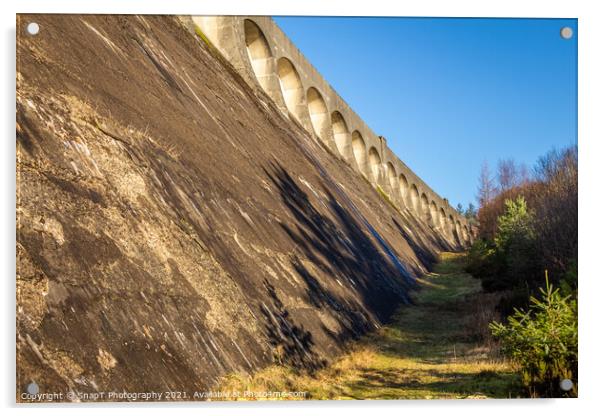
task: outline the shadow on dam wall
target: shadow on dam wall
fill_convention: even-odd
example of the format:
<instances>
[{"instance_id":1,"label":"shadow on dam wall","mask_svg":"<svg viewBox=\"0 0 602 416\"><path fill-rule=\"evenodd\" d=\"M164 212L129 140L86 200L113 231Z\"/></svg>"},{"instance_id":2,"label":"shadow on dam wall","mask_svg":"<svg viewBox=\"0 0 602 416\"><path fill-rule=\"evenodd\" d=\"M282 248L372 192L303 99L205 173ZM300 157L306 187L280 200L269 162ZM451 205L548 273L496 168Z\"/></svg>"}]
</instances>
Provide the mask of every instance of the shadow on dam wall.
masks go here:
<instances>
[{"instance_id":1,"label":"shadow on dam wall","mask_svg":"<svg viewBox=\"0 0 602 416\"><path fill-rule=\"evenodd\" d=\"M306 330L303 326L298 325L294 322L290 312L285 306L276 293L276 288L265 278L263 284L270 299L271 309L262 305L261 311L266 321L266 329L268 341L273 349L273 357L276 362L307 371L312 372L325 366L327 361L321 358L314 348L315 343L311 332Z\"/></svg>"},{"instance_id":2,"label":"shadow on dam wall","mask_svg":"<svg viewBox=\"0 0 602 416\"><path fill-rule=\"evenodd\" d=\"M392 218L392 221L401 235L408 243L412 249L419 260L424 264L430 267L436 262L437 258L435 254L424 248L424 246L415 242L413 237L409 233L395 218Z\"/></svg>"},{"instance_id":3,"label":"shadow on dam wall","mask_svg":"<svg viewBox=\"0 0 602 416\"><path fill-rule=\"evenodd\" d=\"M437 230L408 206L392 206L359 173L271 105L265 105L261 90L256 95L235 71L214 57L208 47L173 18L164 16L108 16L46 15L35 17L43 29L42 37L23 37L18 45L21 78L17 101L20 200L17 255L19 302L17 321L18 392L32 380L48 389L114 390L208 388L229 373L250 373L277 362L311 371L344 351L348 341L374 330L408 299L414 276L423 275L435 252L446 247L438 244ZM37 60L40 47L48 60ZM83 375L91 384L80 385ZM107 66L89 65L102 60Z\"/></svg>"},{"instance_id":4,"label":"shadow on dam wall","mask_svg":"<svg viewBox=\"0 0 602 416\"><path fill-rule=\"evenodd\" d=\"M320 213L288 172L277 162L273 162L266 174L276 186L285 205L294 216L295 225L279 224L294 242L299 252L292 260L292 265L307 287L306 294L310 304L317 309L327 309L333 311L341 330L335 333L322 325L322 330L338 344L350 339L356 339L373 328L370 317L361 310L366 310L381 322L386 322L400 305L409 302L408 292L413 285L390 257L395 254L385 252L384 242L373 235L374 230L365 230L369 225L338 201L329 189L322 189L327 198L325 204L333 219ZM269 327L269 331L272 345L283 345L285 353L284 361L290 364L313 368L319 365L316 361L306 362L311 355L311 334L304 333L301 328L300 344L293 339L274 340L273 334L286 332ZM334 287L338 284L353 289L355 299L344 299L325 287L299 258L307 259L325 275L330 278ZM289 333L295 332L294 325L285 324L289 314L281 313L279 328L293 328ZM280 307L274 289L264 282L277 311ZM299 353L299 347L309 353L302 357ZM273 317L269 316L268 322L274 323Z\"/></svg>"}]
</instances>

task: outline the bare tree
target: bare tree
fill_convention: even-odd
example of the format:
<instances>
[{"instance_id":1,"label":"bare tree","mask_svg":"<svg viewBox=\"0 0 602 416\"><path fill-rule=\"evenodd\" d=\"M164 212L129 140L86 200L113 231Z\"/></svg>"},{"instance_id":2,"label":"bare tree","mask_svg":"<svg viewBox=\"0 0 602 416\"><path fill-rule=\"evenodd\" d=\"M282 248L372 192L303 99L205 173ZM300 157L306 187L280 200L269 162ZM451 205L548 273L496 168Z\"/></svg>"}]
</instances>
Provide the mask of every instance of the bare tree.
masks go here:
<instances>
[{"instance_id":1,"label":"bare tree","mask_svg":"<svg viewBox=\"0 0 602 416\"><path fill-rule=\"evenodd\" d=\"M486 206L489 202L493 200L497 193L497 189L493 178L487 161L485 160L482 164L479 179L477 199L480 208Z\"/></svg>"},{"instance_id":2,"label":"bare tree","mask_svg":"<svg viewBox=\"0 0 602 416\"><path fill-rule=\"evenodd\" d=\"M536 229L538 233L541 253L544 260L548 266L561 272L566 271L571 260L577 260L578 222L578 163L576 146L564 149L551 151L539 159L534 170L536 179L545 185L536 196L535 206L537 214Z\"/></svg>"},{"instance_id":3,"label":"bare tree","mask_svg":"<svg viewBox=\"0 0 602 416\"><path fill-rule=\"evenodd\" d=\"M504 213L506 200L514 200L518 197L524 197L528 207L534 211L534 228L536 236L535 243L538 255L533 260L538 262L550 272L554 279L560 279L577 264L578 249L578 158L576 146L563 149L550 151L539 159L530 175L520 172L527 169L519 168L519 184L502 191L491 192L493 181L485 164L481 171L479 189L479 210L477 214L479 225L479 237L488 240L493 240L497 232L498 218ZM511 168L504 167L499 171L503 174L505 186L512 182Z\"/></svg>"},{"instance_id":4,"label":"bare tree","mask_svg":"<svg viewBox=\"0 0 602 416\"><path fill-rule=\"evenodd\" d=\"M524 185L530 181L531 177L529 169L527 165L524 162L520 164L519 168L518 177L519 183L520 185Z\"/></svg>"},{"instance_id":5,"label":"bare tree","mask_svg":"<svg viewBox=\"0 0 602 416\"><path fill-rule=\"evenodd\" d=\"M497 175L499 187L501 192L503 192L519 184L520 182L519 175L519 171L514 160L515 159L502 159L498 161L497 171Z\"/></svg>"}]
</instances>

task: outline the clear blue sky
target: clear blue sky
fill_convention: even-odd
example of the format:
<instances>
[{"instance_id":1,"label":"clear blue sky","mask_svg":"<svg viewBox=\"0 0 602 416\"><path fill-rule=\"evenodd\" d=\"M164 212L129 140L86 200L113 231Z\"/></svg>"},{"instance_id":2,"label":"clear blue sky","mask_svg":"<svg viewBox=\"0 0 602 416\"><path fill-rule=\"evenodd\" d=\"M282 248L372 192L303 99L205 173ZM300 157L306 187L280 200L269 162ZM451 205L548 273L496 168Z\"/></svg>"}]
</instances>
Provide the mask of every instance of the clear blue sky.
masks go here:
<instances>
[{"instance_id":1,"label":"clear blue sky","mask_svg":"<svg viewBox=\"0 0 602 416\"><path fill-rule=\"evenodd\" d=\"M405 18L275 17L277 23L332 86L378 135L384 135L393 151L434 189L453 204L474 202L480 165L486 159L493 168L500 158L512 158L531 167L537 158L552 148L575 144L577 139L577 19L463 19ZM563 26L572 27L574 35L569 41L560 37L560 31Z\"/></svg>"}]
</instances>

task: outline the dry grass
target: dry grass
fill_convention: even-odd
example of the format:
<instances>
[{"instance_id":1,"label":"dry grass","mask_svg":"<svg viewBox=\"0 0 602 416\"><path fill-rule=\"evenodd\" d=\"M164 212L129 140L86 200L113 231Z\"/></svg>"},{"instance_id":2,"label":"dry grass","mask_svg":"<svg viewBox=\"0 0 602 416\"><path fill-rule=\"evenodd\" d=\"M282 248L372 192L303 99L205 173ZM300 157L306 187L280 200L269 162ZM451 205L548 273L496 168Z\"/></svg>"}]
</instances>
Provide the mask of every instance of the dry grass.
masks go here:
<instances>
[{"instance_id":1,"label":"dry grass","mask_svg":"<svg viewBox=\"0 0 602 416\"><path fill-rule=\"evenodd\" d=\"M219 390L238 391L240 398L247 399L241 391L302 391L307 393L303 398L322 399L407 399L516 397L520 390L519 378L512 366L499 356L497 346L489 334L488 323L497 317L495 310L498 295L483 294L478 280L463 272L463 256L444 252L435 271L421 279L422 289L415 294L416 305L401 308L392 323L369 335L354 345L350 353L344 355L329 366L311 376L283 366L272 366L251 376L231 375L223 379Z\"/></svg>"}]
</instances>

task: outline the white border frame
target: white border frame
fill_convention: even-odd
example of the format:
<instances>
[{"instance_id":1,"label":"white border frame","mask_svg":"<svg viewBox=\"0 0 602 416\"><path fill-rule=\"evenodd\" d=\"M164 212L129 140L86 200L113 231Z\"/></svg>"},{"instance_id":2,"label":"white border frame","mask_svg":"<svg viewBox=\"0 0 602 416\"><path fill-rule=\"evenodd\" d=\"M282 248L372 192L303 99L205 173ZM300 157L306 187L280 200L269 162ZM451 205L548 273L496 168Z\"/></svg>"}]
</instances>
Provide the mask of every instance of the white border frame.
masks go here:
<instances>
[{"instance_id":1,"label":"white border frame","mask_svg":"<svg viewBox=\"0 0 602 416\"><path fill-rule=\"evenodd\" d=\"M18 4L1 3L3 30L1 76L2 84L2 125L6 133L2 141L2 167L0 171L3 194L0 221L3 274L1 291L2 297L2 325L0 394L2 407L9 407L9 413L78 414L106 414L106 405L70 405L18 406L14 405L15 389L15 199L15 42L15 13L95 13L202 14L413 16L478 17L531 17L578 18L579 57L578 62L580 190L579 200L580 291L579 303L580 317L580 352L579 399L544 400L424 401L237 403L222 403L110 405L113 411L164 415L167 406L173 412L216 414L275 415L329 414L340 411L352 415L377 411L381 414L424 414L459 413L463 415L500 415L529 412L564 415L586 414L593 410L600 411L602 400L597 388L602 385L600 381L602 339L599 322L602 287L601 271L595 269L601 230L598 210L600 206L601 150L601 62L602 20L595 1L565 0L532 1L518 0L495 1L457 0L427 0L399 3L383 0L356 1L346 0L306 0L297 2L280 0L218 0L208 1L172 0L161 2L110 0L92 3L80 0L19 0Z\"/></svg>"}]
</instances>

